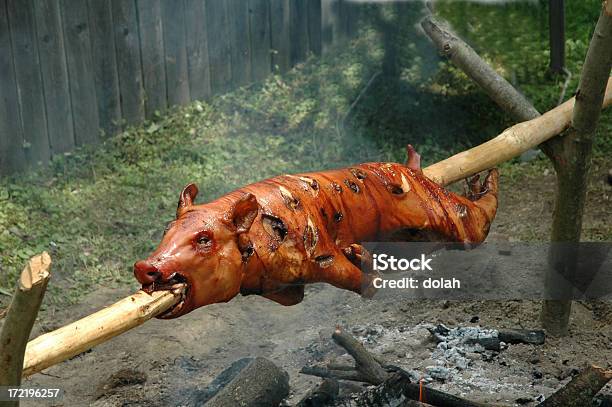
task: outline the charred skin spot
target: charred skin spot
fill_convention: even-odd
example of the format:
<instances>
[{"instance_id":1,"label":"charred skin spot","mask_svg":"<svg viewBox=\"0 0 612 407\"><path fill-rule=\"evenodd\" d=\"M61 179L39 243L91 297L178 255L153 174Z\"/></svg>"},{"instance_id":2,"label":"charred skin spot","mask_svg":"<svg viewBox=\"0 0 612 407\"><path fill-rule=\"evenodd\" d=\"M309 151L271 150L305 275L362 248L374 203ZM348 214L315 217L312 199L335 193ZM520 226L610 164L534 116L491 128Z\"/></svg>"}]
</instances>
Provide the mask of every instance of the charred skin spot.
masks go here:
<instances>
[{"instance_id":1,"label":"charred skin spot","mask_svg":"<svg viewBox=\"0 0 612 407\"><path fill-rule=\"evenodd\" d=\"M248 261L253 255L255 251L253 245L251 244L248 246L243 250L241 250L241 258L243 263L247 263Z\"/></svg>"},{"instance_id":2,"label":"charred skin spot","mask_svg":"<svg viewBox=\"0 0 612 407\"><path fill-rule=\"evenodd\" d=\"M315 250L318 241L318 229L314 225L310 217L308 219L307 225L304 231L303 238L304 248L310 258L313 254Z\"/></svg>"},{"instance_id":3,"label":"charred skin spot","mask_svg":"<svg viewBox=\"0 0 612 407\"><path fill-rule=\"evenodd\" d=\"M344 184L349 188L355 193L359 193L360 191L360 189L358 185L354 182L347 179L345 181L344 179Z\"/></svg>"},{"instance_id":4,"label":"charred skin spot","mask_svg":"<svg viewBox=\"0 0 612 407\"><path fill-rule=\"evenodd\" d=\"M455 205L455 208L459 217L462 218L466 217L468 213L468 208L464 205L459 203Z\"/></svg>"},{"instance_id":5,"label":"charred skin spot","mask_svg":"<svg viewBox=\"0 0 612 407\"><path fill-rule=\"evenodd\" d=\"M285 206L291 210L295 210L300 208L300 200L297 198L293 197L293 196L289 190L282 186L280 186L279 189L281 196L282 197L285 204Z\"/></svg>"},{"instance_id":6,"label":"charred skin spot","mask_svg":"<svg viewBox=\"0 0 612 407\"><path fill-rule=\"evenodd\" d=\"M365 180L367 177L365 173L359 169L355 168L350 168L350 172L352 173L354 177L361 181Z\"/></svg>"},{"instance_id":7,"label":"charred skin spot","mask_svg":"<svg viewBox=\"0 0 612 407\"><path fill-rule=\"evenodd\" d=\"M315 258L315 262L317 263L319 267L323 268L327 268L333 264L334 256L332 255L320 255Z\"/></svg>"},{"instance_id":8,"label":"charred skin spot","mask_svg":"<svg viewBox=\"0 0 612 407\"><path fill-rule=\"evenodd\" d=\"M313 190L314 191L318 191L319 189L319 185L316 179L311 178L307 177L300 177L300 181L301 180L307 183Z\"/></svg>"},{"instance_id":9,"label":"charred skin spot","mask_svg":"<svg viewBox=\"0 0 612 407\"><path fill-rule=\"evenodd\" d=\"M324 208L321 208L320 211L321 215L327 223L328 217L328 215Z\"/></svg>"},{"instance_id":10,"label":"charred skin spot","mask_svg":"<svg viewBox=\"0 0 612 407\"><path fill-rule=\"evenodd\" d=\"M335 239L337 235L338 231L332 216L328 215L328 211L323 208L322 207L320 211L323 219L323 223L325 231L327 232L332 239ZM331 209L333 210L333 206Z\"/></svg>"},{"instance_id":11,"label":"charred skin spot","mask_svg":"<svg viewBox=\"0 0 612 407\"><path fill-rule=\"evenodd\" d=\"M342 187L338 184L336 182L332 182L330 185L333 191L334 191L338 193L342 193Z\"/></svg>"},{"instance_id":12,"label":"charred skin spot","mask_svg":"<svg viewBox=\"0 0 612 407\"><path fill-rule=\"evenodd\" d=\"M391 183L389 184L387 184L386 187L388 191L395 195L402 195L405 193L403 188L400 185Z\"/></svg>"},{"instance_id":13,"label":"charred skin spot","mask_svg":"<svg viewBox=\"0 0 612 407\"><path fill-rule=\"evenodd\" d=\"M408 180L404 175L405 174L401 174L401 178L402 182L401 186L404 192L407 193L411 190L411 186Z\"/></svg>"},{"instance_id":14,"label":"charred skin spot","mask_svg":"<svg viewBox=\"0 0 612 407\"><path fill-rule=\"evenodd\" d=\"M356 254L354 248L351 246L349 246L342 249L342 250L345 256L351 261L353 261L355 258L356 260Z\"/></svg>"},{"instance_id":15,"label":"charred skin spot","mask_svg":"<svg viewBox=\"0 0 612 407\"><path fill-rule=\"evenodd\" d=\"M337 224L338 223L343 219L343 214L340 212L335 212L334 215L334 220Z\"/></svg>"},{"instance_id":16,"label":"charred skin spot","mask_svg":"<svg viewBox=\"0 0 612 407\"><path fill-rule=\"evenodd\" d=\"M273 215L267 214L262 214L262 222L264 230L275 240L280 243L286 238L288 231L286 226L284 222L279 218Z\"/></svg>"}]
</instances>

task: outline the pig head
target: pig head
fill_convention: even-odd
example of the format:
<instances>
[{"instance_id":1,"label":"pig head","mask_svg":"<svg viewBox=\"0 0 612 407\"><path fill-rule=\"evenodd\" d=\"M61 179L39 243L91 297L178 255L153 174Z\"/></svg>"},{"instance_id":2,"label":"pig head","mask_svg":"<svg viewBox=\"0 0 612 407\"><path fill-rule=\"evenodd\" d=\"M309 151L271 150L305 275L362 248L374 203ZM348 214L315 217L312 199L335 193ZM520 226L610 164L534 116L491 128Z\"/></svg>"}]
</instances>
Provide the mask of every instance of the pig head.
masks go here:
<instances>
[{"instance_id":1,"label":"pig head","mask_svg":"<svg viewBox=\"0 0 612 407\"><path fill-rule=\"evenodd\" d=\"M159 317L162 318L175 318L185 314L196 308L209 304L229 301L239 293L244 272L243 253L253 249L239 247L240 237L248 231L258 214L258 205L254 196L248 193L226 196L212 204L195 206L194 201L199 189L193 184L188 184L180 194L176 217L167 227L160 245L147 259L136 262L134 266L134 275L146 291L167 290L180 285L186 285L182 300L174 307Z\"/></svg>"}]
</instances>

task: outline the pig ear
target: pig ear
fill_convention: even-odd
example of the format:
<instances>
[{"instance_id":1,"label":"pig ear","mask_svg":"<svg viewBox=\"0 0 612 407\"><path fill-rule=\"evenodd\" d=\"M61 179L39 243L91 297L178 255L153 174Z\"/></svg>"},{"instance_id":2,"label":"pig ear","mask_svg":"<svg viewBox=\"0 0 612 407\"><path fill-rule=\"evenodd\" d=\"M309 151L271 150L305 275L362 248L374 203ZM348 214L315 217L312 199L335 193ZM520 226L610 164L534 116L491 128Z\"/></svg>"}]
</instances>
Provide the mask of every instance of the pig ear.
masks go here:
<instances>
[{"instance_id":1,"label":"pig ear","mask_svg":"<svg viewBox=\"0 0 612 407\"><path fill-rule=\"evenodd\" d=\"M254 195L250 193L245 193L233 206L231 212L231 218L232 222L235 227L238 234L248 232L258 213L259 205Z\"/></svg>"},{"instance_id":2,"label":"pig ear","mask_svg":"<svg viewBox=\"0 0 612 407\"><path fill-rule=\"evenodd\" d=\"M198 188L193 182L184 187L180 195L178 204L177 209L177 218L186 211L188 207L192 206L195 199L198 193Z\"/></svg>"}]
</instances>

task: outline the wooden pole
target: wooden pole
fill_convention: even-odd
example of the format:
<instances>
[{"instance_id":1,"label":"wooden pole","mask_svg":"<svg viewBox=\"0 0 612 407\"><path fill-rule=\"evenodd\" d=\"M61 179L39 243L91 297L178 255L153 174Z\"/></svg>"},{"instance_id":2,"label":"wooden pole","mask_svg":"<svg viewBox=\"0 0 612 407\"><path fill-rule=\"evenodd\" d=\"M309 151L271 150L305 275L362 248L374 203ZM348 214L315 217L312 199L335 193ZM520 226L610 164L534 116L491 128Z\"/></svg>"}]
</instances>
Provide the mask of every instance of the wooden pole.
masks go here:
<instances>
[{"instance_id":1,"label":"wooden pole","mask_svg":"<svg viewBox=\"0 0 612 407\"><path fill-rule=\"evenodd\" d=\"M167 310L178 302L182 295L180 292L164 291L154 292L150 295L142 291L138 292L112 305L86 317L56 330L42 335L31 341L27 344L23 366L23 376L29 376L55 364L62 362L141 324Z\"/></svg>"},{"instance_id":2,"label":"wooden pole","mask_svg":"<svg viewBox=\"0 0 612 407\"><path fill-rule=\"evenodd\" d=\"M42 301L50 275L49 270L52 261L47 253L43 252L42 254L31 258L22 272L16 289L7 312L0 336L0 386L19 386L21 382L24 353L28 339ZM4 406L16 406L19 402L0 402Z\"/></svg>"},{"instance_id":3,"label":"wooden pole","mask_svg":"<svg viewBox=\"0 0 612 407\"><path fill-rule=\"evenodd\" d=\"M561 133L570 126L576 98L573 98L532 120L516 124L489 141L425 168L423 172L426 176L442 185L447 185L498 165L513 158ZM609 79L601 107L606 108L612 104L612 79Z\"/></svg>"}]
</instances>

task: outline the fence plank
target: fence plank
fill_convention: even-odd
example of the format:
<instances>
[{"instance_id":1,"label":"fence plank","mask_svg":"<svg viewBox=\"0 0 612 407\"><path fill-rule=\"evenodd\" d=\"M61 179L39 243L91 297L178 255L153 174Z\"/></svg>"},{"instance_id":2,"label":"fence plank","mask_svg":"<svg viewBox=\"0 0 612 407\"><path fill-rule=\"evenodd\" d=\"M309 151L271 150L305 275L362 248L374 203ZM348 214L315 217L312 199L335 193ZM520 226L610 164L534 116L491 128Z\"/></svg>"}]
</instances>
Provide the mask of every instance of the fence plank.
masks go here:
<instances>
[{"instance_id":1,"label":"fence plank","mask_svg":"<svg viewBox=\"0 0 612 407\"><path fill-rule=\"evenodd\" d=\"M307 5L308 37L309 51L317 55L321 55L322 47L322 42L321 31L322 27L321 8L321 0L308 0Z\"/></svg>"},{"instance_id":2,"label":"fence plank","mask_svg":"<svg viewBox=\"0 0 612 407\"><path fill-rule=\"evenodd\" d=\"M201 100L209 98L211 93L209 60L208 49L208 37L206 27L206 15L207 11L203 0L185 0L185 18L186 40L190 94L192 100Z\"/></svg>"},{"instance_id":3,"label":"fence plank","mask_svg":"<svg viewBox=\"0 0 612 407\"><path fill-rule=\"evenodd\" d=\"M290 0L271 0L270 6L271 8L271 36L272 58L272 66L274 70L278 70L278 72L283 73L289 70L291 66L290 22Z\"/></svg>"},{"instance_id":4,"label":"fence plank","mask_svg":"<svg viewBox=\"0 0 612 407\"><path fill-rule=\"evenodd\" d=\"M61 22L59 4L59 0L49 0L47 1L34 1L34 7L37 32L37 37L44 91L49 140L52 154L64 153L70 151L75 145L72 111L69 89L69 84Z\"/></svg>"},{"instance_id":5,"label":"fence plank","mask_svg":"<svg viewBox=\"0 0 612 407\"><path fill-rule=\"evenodd\" d=\"M212 92L216 94L225 92L230 89L231 83L231 61L230 54L231 50L229 38L227 4L227 0L207 0L206 4L207 30L208 38L215 39L208 44L211 84Z\"/></svg>"},{"instance_id":6,"label":"fence plank","mask_svg":"<svg viewBox=\"0 0 612 407\"><path fill-rule=\"evenodd\" d=\"M121 109L115 45L114 39L113 22L110 1L106 0L89 0L89 23L93 62L93 68L100 126L107 136L114 134L121 119Z\"/></svg>"},{"instance_id":7,"label":"fence plank","mask_svg":"<svg viewBox=\"0 0 612 407\"><path fill-rule=\"evenodd\" d=\"M270 10L268 0L249 0L250 25L251 67L251 74L253 81L260 81L266 78L271 73L271 51L270 28Z\"/></svg>"},{"instance_id":8,"label":"fence plank","mask_svg":"<svg viewBox=\"0 0 612 407\"><path fill-rule=\"evenodd\" d=\"M7 4L9 24L13 32L12 38L12 56L14 64L21 123L25 145L24 151L26 164L31 166L48 163L50 156L50 149L47 128L42 81L34 20L32 0L8 0Z\"/></svg>"},{"instance_id":9,"label":"fence plank","mask_svg":"<svg viewBox=\"0 0 612 407\"><path fill-rule=\"evenodd\" d=\"M127 124L136 124L144 119L144 93L142 83L142 74L140 56L140 45L135 1L131 0L111 0L112 11L114 26L114 35L117 59L122 118Z\"/></svg>"},{"instance_id":10,"label":"fence plank","mask_svg":"<svg viewBox=\"0 0 612 407\"><path fill-rule=\"evenodd\" d=\"M234 87L250 83L252 79L251 74L251 61L252 57L251 53L250 24L250 5L248 1L242 0L228 0L228 12L230 23L231 61L232 83Z\"/></svg>"},{"instance_id":11,"label":"fence plank","mask_svg":"<svg viewBox=\"0 0 612 407\"><path fill-rule=\"evenodd\" d=\"M185 23L184 19L185 13L183 0L162 0L164 26L163 27L165 56L168 105L184 105L190 102L188 71L186 50Z\"/></svg>"},{"instance_id":12,"label":"fence plank","mask_svg":"<svg viewBox=\"0 0 612 407\"><path fill-rule=\"evenodd\" d=\"M0 60L0 82L2 85L0 88L0 172L7 173L18 170L24 166L23 134L19 119L19 115L17 91L14 68L12 62L12 57L9 24L5 0L0 0L0 54L3 56Z\"/></svg>"},{"instance_id":13,"label":"fence plank","mask_svg":"<svg viewBox=\"0 0 612 407\"><path fill-rule=\"evenodd\" d=\"M166 73L164 52L162 18L161 0L137 0L143 77L143 84L145 95L145 112L148 119L153 118L156 112L162 112L166 110L167 106Z\"/></svg>"},{"instance_id":14,"label":"fence plank","mask_svg":"<svg viewBox=\"0 0 612 407\"><path fill-rule=\"evenodd\" d=\"M291 0L290 10L291 44L292 44L291 59L292 65L305 60L308 53L308 36L307 13L306 5L304 0Z\"/></svg>"},{"instance_id":15,"label":"fence plank","mask_svg":"<svg viewBox=\"0 0 612 407\"><path fill-rule=\"evenodd\" d=\"M124 123L135 124L172 104L183 104L192 99L205 99L214 94L224 93L233 87L264 79L273 69L285 73L295 63L306 59L310 51L318 55L324 47L350 30L345 0L46 0L0 0L4 20L5 42L3 55L3 85L1 89L3 115L0 126L4 133L19 134L17 138L0 138L4 158L10 141L23 152L9 155L14 161L46 162L51 154L67 152L75 146L97 141L99 127L111 135ZM8 29L18 29L12 36Z\"/></svg>"},{"instance_id":16,"label":"fence plank","mask_svg":"<svg viewBox=\"0 0 612 407\"><path fill-rule=\"evenodd\" d=\"M99 121L91 52L91 45L88 26L89 21L87 3L80 0L62 0L64 39L66 50L66 56L69 76L72 112L75 140L77 146L95 143L99 141Z\"/></svg>"}]
</instances>

